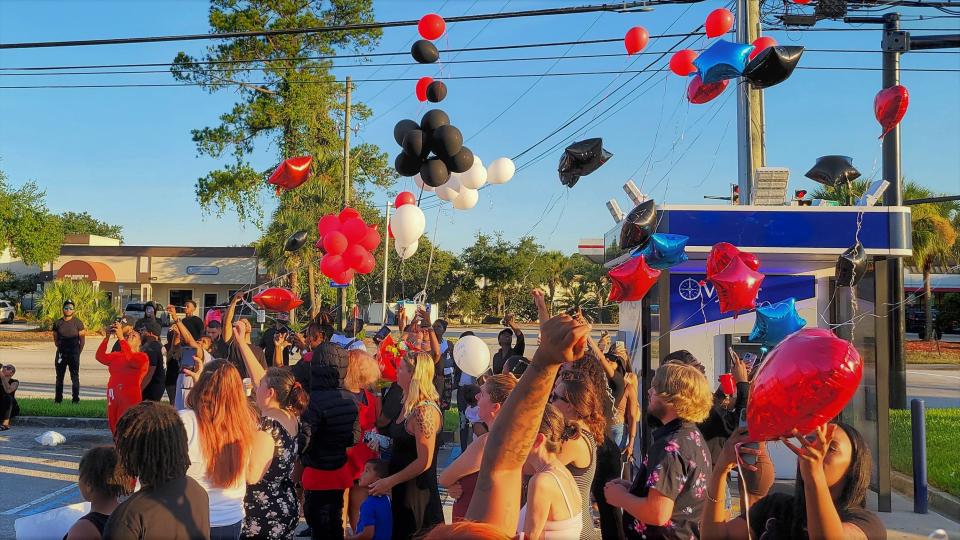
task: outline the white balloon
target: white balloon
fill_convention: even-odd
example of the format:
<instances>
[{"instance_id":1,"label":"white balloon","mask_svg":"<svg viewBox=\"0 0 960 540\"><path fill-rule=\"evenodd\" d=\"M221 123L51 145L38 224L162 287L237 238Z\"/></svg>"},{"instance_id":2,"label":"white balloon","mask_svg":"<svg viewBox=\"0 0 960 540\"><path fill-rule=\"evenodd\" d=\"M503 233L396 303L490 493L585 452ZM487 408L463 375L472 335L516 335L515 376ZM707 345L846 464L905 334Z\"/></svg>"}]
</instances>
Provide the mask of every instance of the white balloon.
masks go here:
<instances>
[{"instance_id":1,"label":"white balloon","mask_svg":"<svg viewBox=\"0 0 960 540\"><path fill-rule=\"evenodd\" d=\"M455 173L450 176L447 182L435 189L437 196L441 199L447 201L454 201L459 195L459 193L462 188L460 180L461 175Z\"/></svg>"},{"instance_id":2,"label":"white balloon","mask_svg":"<svg viewBox=\"0 0 960 540\"><path fill-rule=\"evenodd\" d=\"M460 367L463 372L475 377L480 376L490 368L491 362L491 355L488 347L481 338L474 336L466 336L459 339L454 348L454 357L456 364Z\"/></svg>"},{"instance_id":3,"label":"white balloon","mask_svg":"<svg viewBox=\"0 0 960 540\"><path fill-rule=\"evenodd\" d=\"M471 189L478 189L487 183L487 171L479 157L475 156L473 164L469 170L461 175L460 180L462 186Z\"/></svg>"},{"instance_id":4,"label":"white balloon","mask_svg":"<svg viewBox=\"0 0 960 540\"><path fill-rule=\"evenodd\" d=\"M423 233L425 228L425 217L421 209L414 204L406 204L396 209L395 215L391 218L391 223L390 227L398 245L409 245L415 243Z\"/></svg>"},{"instance_id":5,"label":"white balloon","mask_svg":"<svg viewBox=\"0 0 960 540\"><path fill-rule=\"evenodd\" d=\"M487 169L487 179L490 184L503 184L509 181L515 174L515 164L508 158L502 157L493 161Z\"/></svg>"},{"instance_id":6,"label":"white balloon","mask_svg":"<svg viewBox=\"0 0 960 540\"><path fill-rule=\"evenodd\" d=\"M395 250L401 260L405 260L413 256L416 252L418 248L418 241L416 241L409 245L395 244Z\"/></svg>"},{"instance_id":7,"label":"white balloon","mask_svg":"<svg viewBox=\"0 0 960 540\"><path fill-rule=\"evenodd\" d=\"M433 192L435 188L425 184L422 179L418 172L413 178L415 184L418 188L428 192Z\"/></svg>"},{"instance_id":8,"label":"white balloon","mask_svg":"<svg viewBox=\"0 0 960 540\"><path fill-rule=\"evenodd\" d=\"M479 199L479 195L476 189L461 188L458 197L453 202L454 208L461 210L467 210L475 207Z\"/></svg>"}]
</instances>

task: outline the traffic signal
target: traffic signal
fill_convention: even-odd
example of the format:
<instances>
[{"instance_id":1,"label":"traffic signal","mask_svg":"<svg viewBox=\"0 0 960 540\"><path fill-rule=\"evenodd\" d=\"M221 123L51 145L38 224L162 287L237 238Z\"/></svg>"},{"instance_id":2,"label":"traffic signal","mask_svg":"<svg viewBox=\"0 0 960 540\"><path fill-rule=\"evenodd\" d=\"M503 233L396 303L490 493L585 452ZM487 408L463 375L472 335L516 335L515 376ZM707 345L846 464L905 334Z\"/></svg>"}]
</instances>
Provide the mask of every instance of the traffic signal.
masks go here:
<instances>
[{"instance_id":1,"label":"traffic signal","mask_svg":"<svg viewBox=\"0 0 960 540\"><path fill-rule=\"evenodd\" d=\"M795 190L794 195L794 199L798 204L798 206L811 206L812 202L811 200L804 200L807 194L807 190L799 189L801 190Z\"/></svg>"},{"instance_id":2,"label":"traffic signal","mask_svg":"<svg viewBox=\"0 0 960 540\"><path fill-rule=\"evenodd\" d=\"M731 204L736 205L740 205L739 184L731 184Z\"/></svg>"}]
</instances>

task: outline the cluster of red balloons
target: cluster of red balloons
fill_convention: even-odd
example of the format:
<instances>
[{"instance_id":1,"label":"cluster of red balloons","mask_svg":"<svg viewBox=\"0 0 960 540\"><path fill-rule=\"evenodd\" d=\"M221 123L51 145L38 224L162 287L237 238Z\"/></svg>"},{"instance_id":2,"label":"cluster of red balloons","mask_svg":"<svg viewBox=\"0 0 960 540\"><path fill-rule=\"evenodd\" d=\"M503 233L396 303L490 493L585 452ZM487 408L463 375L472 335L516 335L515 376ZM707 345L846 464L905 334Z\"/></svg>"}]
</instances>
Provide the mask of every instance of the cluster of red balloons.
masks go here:
<instances>
[{"instance_id":1,"label":"cluster of red balloons","mask_svg":"<svg viewBox=\"0 0 960 540\"><path fill-rule=\"evenodd\" d=\"M301 156L284 160L274 171L269 178L268 183L276 186L277 195L279 196L281 190L290 190L295 188L302 184L309 178L312 161L312 156Z\"/></svg>"},{"instance_id":2,"label":"cluster of red balloons","mask_svg":"<svg viewBox=\"0 0 960 540\"><path fill-rule=\"evenodd\" d=\"M348 284L353 278L355 273L368 274L374 269L376 263L372 253L380 243L381 238L376 225L368 226L364 221L357 210L347 207L338 214L329 214L322 217L317 226L320 239L317 244L325 252L320 264L320 271L337 284Z\"/></svg>"},{"instance_id":3,"label":"cluster of red balloons","mask_svg":"<svg viewBox=\"0 0 960 540\"><path fill-rule=\"evenodd\" d=\"M706 277L714 286L717 292L721 313L734 312L754 309L761 284L765 276L758 271L760 262L756 255L741 251L730 243L721 242L713 246L706 262Z\"/></svg>"}]
</instances>

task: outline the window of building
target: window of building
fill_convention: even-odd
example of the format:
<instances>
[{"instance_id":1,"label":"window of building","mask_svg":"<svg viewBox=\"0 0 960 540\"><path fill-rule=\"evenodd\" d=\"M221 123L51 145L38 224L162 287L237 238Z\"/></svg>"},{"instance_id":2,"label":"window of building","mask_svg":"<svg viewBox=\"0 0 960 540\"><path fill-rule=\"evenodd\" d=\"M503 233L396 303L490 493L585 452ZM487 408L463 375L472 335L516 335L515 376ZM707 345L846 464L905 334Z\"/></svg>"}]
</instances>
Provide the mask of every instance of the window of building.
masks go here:
<instances>
[{"instance_id":1,"label":"window of building","mask_svg":"<svg viewBox=\"0 0 960 540\"><path fill-rule=\"evenodd\" d=\"M182 308L187 300L193 300L193 291L189 289L185 289L181 290L177 289L171 289L169 292L169 305L172 305L178 308Z\"/></svg>"}]
</instances>

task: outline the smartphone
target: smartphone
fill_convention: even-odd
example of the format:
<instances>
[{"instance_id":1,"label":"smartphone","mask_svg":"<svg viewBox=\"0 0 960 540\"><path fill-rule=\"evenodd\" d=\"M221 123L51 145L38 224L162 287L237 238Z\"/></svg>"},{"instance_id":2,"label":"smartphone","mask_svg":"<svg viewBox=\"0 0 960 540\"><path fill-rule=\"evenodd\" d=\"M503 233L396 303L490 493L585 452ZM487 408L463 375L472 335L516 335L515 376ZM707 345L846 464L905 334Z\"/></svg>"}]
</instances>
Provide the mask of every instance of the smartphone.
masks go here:
<instances>
[{"instance_id":1,"label":"smartphone","mask_svg":"<svg viewBox=\"0 0 960 540\"><path fill-rule=\"evenodd\" d=\"M373 337L373 341L378 344L384 340L390 333L390 328L385 325L379 329Z\"/></svg>"},{"instance_id":2,"label":"smartphone","mask_svg":"<svg viewBox=\"0 0 960 540\"><path fill-rule=\"evenodd\" d=\"M750 454L742 454L741 458L744 464L755 465L757 461L757 456ZM739 427L747 427L746 409L741 411L740 418ZM741 447L748 448L759 449L759 443L755 442L743 443Z\"/></svg>"},{"instance_id":3,"label":"smartphone","mask_svg":"<svg viewBox=\"0 0 960 540\"><path fill-rule=\"evenodd\" d=\"M749 352L745 352L742 359L745 364L747 368L748 372L753 370L755 364L758 358L756 354Z\"/></svg>"},{"instance_id":4,"label":"smartphone","mask_svg":"<svg viewBox=\"0 0 960 540\"><path fill-rule=\"evenodd\" d=\"M196 348L190 347L181 347L181 354L180 367L192 370L194 370L196 366Z\"/></svg>"}]
</instances>

